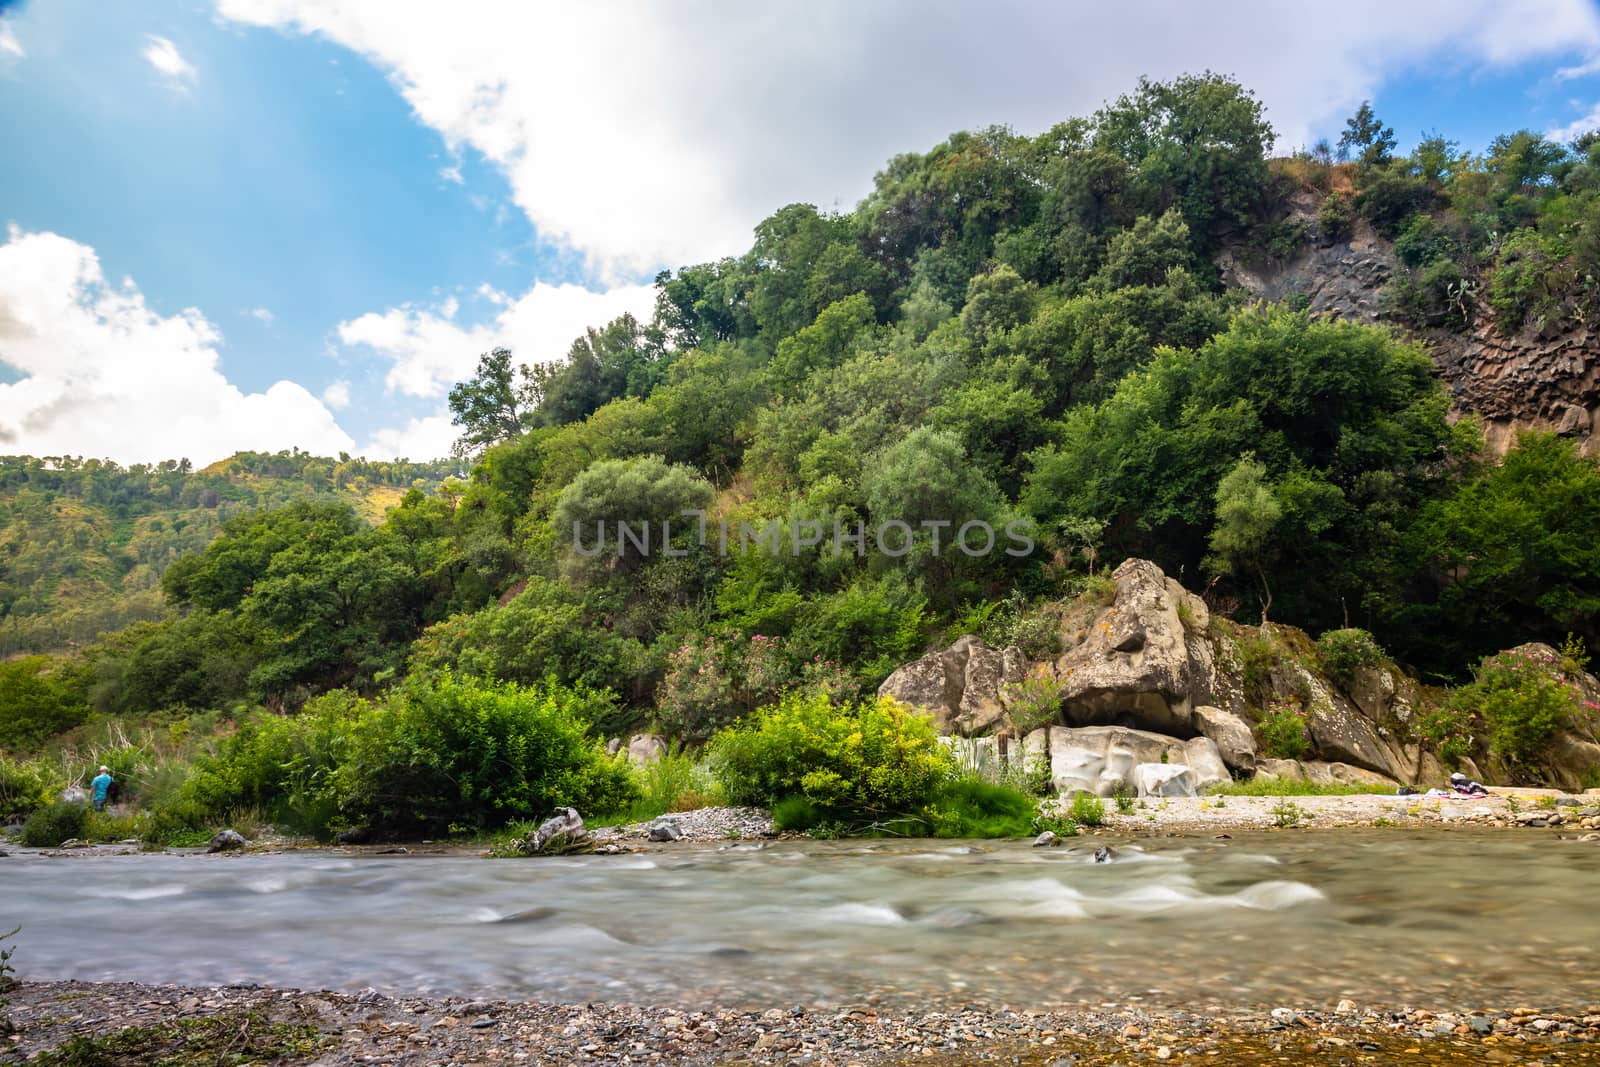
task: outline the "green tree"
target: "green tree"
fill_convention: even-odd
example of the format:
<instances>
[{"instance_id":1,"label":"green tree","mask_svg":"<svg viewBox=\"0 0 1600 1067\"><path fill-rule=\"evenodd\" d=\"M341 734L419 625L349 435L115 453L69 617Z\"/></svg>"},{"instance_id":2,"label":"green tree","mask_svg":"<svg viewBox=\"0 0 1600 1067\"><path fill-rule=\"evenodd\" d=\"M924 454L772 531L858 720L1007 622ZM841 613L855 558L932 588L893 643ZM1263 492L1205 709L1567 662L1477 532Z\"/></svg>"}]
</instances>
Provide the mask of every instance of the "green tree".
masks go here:
<instances>
[{"instance_id":1,"label":"green tree","mask_svg":"<svg viewBox=\"0 0 1600 1067\"><path fill-rule=\"evenodd\" d=\"M516 437L523 432L539 399L540 383L525 364L513 367L511 350L501 347L481 355L474 377L451 388L448 399L453 424L463 429L456 447L460 455L476 455L491 445Z\"/></svg>"},{"instance_id":2,"label":"green tree","mask_svg":"<svg viewBox=\"0 0 1600 1067\"><path fill-rule=\"evenodd\" d=\"M1364 100L1355 115L1346 120L1346 128L1338 139L1338 157L1342 160L1347 160L1354 156L1357 162L1365 167L1379 166L1391 161L1393 151L1397 143L1393 128L1385 126L1377 117L1369 101Z\"/></svg>"},{"instance_id":3,"label":"green tree","mask_svg":"<svg viewBox=\"0 0 1600 1067\"><path fill-rule=\"evenodd\" d=\"M1248 453L1219 481L1215 495L1216 521L1210 537L1210 554L1206 563L1214 573L1228 575L1252 570L1261 586L1261 625L1267 625L1272 596L1264 564L1272 548L1273 534L1282 516L1282 508L1265 479L1266 468Z\"/></svg>"}]
</instances>

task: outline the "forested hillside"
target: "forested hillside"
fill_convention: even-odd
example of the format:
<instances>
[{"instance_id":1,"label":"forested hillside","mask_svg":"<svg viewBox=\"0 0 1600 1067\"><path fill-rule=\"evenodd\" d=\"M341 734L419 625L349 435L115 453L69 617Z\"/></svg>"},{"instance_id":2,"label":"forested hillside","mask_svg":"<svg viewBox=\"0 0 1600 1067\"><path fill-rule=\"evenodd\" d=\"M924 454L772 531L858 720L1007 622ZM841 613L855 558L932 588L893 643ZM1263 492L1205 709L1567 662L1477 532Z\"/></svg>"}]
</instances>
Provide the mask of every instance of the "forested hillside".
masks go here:
<instances>
[{"instance_id":1,"label":"forested hillside","mask_svg":"<svg viewBox=\"0 0 1600 1067\"><path fill-rule=\"evenodd\" d=\"M195 472L186 460L126 468L104 461L71 457L0 457L0 656L80 647L100 634L172 614L159 589L160 577L176 558L205 550L227 519L247 511L280 507L293 500L316 497L343 500L375 522L411 488L434 489L457 468L452 463L377 463L343 456L334 461L292 451L275 455L244 453Z\"/></svg>"},{"instance_id":2,"label":"forested hillside","mask_svg":"<svg viewBox=\"0 0 1600 1067\"><path fill-rule=\"evenodd\" d=\"M1154 560L1225 616L1292 623L1312 632L1363 627L1402 663L1434 681L1466 679L1479 657L1525 640L1600 645L1600 470L1564 439L1532 434L1496 463L1472 418L1455 420L1418 328L1446 328L1485 305L1505 331L1592 326L1600 312L1600 141L1558 146L1523 131L1475 155L1432 137L1408 158L1367 108L1338 142L1278 160L1260 101L1228 78L1207 75L1151 84L1032 138L994 127L890 160L864 202L842 215L790 204L760 223L746 255L660 274L654 319L596 325L557 367L523 368L516 353L493 351L450 396L473 466L468 484L408 493L379 527L352 512L336 465L305 459L294 478L259 485L167 469L88 474L16 462L5 470L6 623L13 650L84 638L95 620L70 620L80 589L102 590L103 623L153 617L33 673L55 687L60 717L0 739L14 745L91 714L146 715L205 709L292 709L335 689L366 697L441 677L559 687L603 736L649 722L693 742L795 687L841 696L869 690L932 643L969 632L1043 656L1053 650L1062 600L1104 583L1104 567L1132 554ZM1218 254L1279 260L1363 224L1391 237L1405 267L1385 301L1392 329L1312 317L1298 300L1257 304L1222 285ZM673 540L652 552L593 549L589 531L620 522L672 526ZM966 553L952 538L967 523L1031 529L1031 553ZM716 533L815 523L821 535L721 553ZM365 472L369 518L376 486L408 487L437 468ZM1287 203L1311 189L1323 203L1313 227L1288 220ZM905 551L881 551L870 530L905 523ZM26 628L42 612L63 627L52 636ZM703 543L685 512L702 513L713 535ZM864 551L834 532L867 529Z\"/></svg>"}]
</instances>

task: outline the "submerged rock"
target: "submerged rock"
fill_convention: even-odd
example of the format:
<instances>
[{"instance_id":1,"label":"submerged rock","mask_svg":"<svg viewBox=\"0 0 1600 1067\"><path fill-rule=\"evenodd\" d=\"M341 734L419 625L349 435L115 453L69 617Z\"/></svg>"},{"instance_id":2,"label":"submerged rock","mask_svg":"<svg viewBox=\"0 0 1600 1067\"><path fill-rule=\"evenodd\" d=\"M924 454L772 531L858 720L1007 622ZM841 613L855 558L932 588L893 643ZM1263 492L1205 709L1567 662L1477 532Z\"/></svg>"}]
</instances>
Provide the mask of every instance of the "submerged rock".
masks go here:
<instances>
[{"instance_id":1,"label":"submerged rock","mask_svg":"<svg viewBox=\"0 0 1600 1067\"><path fill-rule=\"evenodd\" d=\"M1032 846L1036 848L1057 846L1061 839L1052 831L1046 830L1039 834L1035 839Z\"/></svg>"}]
</instances>

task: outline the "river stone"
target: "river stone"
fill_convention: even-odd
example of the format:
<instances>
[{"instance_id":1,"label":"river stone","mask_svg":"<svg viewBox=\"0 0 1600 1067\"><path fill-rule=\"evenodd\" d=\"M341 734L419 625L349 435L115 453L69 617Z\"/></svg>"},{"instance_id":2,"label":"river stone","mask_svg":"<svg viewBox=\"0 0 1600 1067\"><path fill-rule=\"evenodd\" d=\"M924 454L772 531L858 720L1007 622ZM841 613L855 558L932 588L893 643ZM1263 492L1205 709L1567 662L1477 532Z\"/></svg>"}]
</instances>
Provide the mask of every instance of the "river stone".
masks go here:
<instances>
[{"instance_id":1,"label":"river stone","mask_svg":"<svg viewBox=\"0 0 1600 1067\"><path fill-rule=\"evenodd\" d=\"M1039 834L1034 841L1032 847L1038 848L1043 847L1050 847L1059 844L1060 838L1052 831L1046 830Z\"/></svg>"},{"instance_id":2,"label":"river stone","mask_svg":"<svg viewBox=\"0 0 1600 1067\"><path fill-rule=\"evenodd\" d=\"M643 766L661 758L668 750L667 740L658 734L644 733L630 737L626 747L628 761L637 766Z\"/></svg>"},{"instance_id":3,"label":"river stone","mask_svg":"<svg viewBox=\"0 0 1600 1067\"><path fill-rule=\"evenodd\" d=\"M1140 797L1192 797L1197 795L1194 770L1181 764L1145 763L1135 767L1133 777L1135 787Z\"/></svg>"},{"instance_id":4,"label":"river stone","mask_svg":"<svg viewBox=\"0 0 1600 1067\"><path fill-rule=\"evenodd\" d=\"M224 829L213 836L208 845L207 852L212 853L235 850L244 848L248 843L242 835L231 829Z\"/></svg>"},{"instance_id":5,"label":"river stone","mask_svg":"<svg viewBox=\"0 0 1600 1067\"><path fill-rule=\"evenodd\" d=\"M1254 771L1257 760L1257 743L1248 723L1238 715L1210 705L1202 705L1194 708L1193 723L1200 733L1213 741L1223 762L1230 768L1246 772Z\"/></svg>"},{"instance_id":6,"label":"river stone","mask_svg":"<svg viewBox=\"0 0 1600 1067\"><path fill-rule=\"evenodd\" d=\"M879 695L891 697L931 716L941 734L985 735L1005 723L1007 687L1021 681L1027 674L1027 660L1018 648L993 649L973 635L965 635L946 649L932 651L893 672L879 688Z\"/></svg>"},{"instance_id":7,"label":"river stone","mask_svg":"<svg viewBox=\"0 0 1600 1067\"><path fill-rule=\"evenodd\" d=\"M660 818L650 824L647 833L648 840L655 842L669 842L681 839L685 835L675 819L669 818Z\"/></svg>"},{"instance_id":8,"label":"river stone","mask_svg":"<svg viewBox=\"0 0 1600 1067\"><path fill-rule=\"evenodd\" d=\"M81 804L88 803L88 794L80 787L73 786L62 790L59 796L59 800L63 802Z\"/></svg>"},{"instance_id":9,"label":"river stone","mask_svg":"<svg viewBox=\"0 0 1600 1067\"><path fill-rule=\"evenodd\" d=\"M557 808L557 814L542 823L522 844L522 851L533 855L580 850L589 840L582 818L575 808Z\"/></svg>"}]
</instances>

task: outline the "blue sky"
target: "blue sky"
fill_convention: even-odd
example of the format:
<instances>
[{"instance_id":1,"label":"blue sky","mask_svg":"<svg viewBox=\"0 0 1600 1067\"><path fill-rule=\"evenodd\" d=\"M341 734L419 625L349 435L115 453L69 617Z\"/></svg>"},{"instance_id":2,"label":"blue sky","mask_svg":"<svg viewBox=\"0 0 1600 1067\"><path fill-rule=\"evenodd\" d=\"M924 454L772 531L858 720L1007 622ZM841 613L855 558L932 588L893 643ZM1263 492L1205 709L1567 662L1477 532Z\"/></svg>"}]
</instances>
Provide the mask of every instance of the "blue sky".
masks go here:
<instances>
[{"instance_id":1,"label":"blue sky","mask_svg":"<svg viewBox=\"0 0 1600 1067\"><path fill-rule=\"evenodd\" d=\"M1347 26L1303 25L1269 5L1221 4L1189 25L1156 3L1137 2L1093 13L1028 2L996 10L937 3L720 5L707 2L615 9L511 5L452 12L442 5L256 0L137 4L0 3L0 103L11 148L0 156L0 222L12 227L0 252L0 451L103 455L129 462L182 454L204 463L244 446L427 456L449 447L443 392L493 343L511 343L525 360L557 359L582 325L651 306L648 282L658 268L740 251L759 218L794 199L848 208L894 152L928 147L952 129L1003 121L1026 131L1092 108L1137 79L1209 67L1233 72L1261 94L1287 148L1336 133L1365 96L1407 144L1434 128L1476 150L1497 132L1578 124L1600 104L1600 17L1583 0L1529 0L1524 4L1349 4Z\"/></svg>"}]
</instances>

